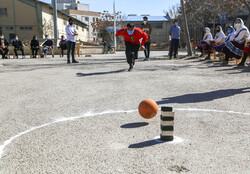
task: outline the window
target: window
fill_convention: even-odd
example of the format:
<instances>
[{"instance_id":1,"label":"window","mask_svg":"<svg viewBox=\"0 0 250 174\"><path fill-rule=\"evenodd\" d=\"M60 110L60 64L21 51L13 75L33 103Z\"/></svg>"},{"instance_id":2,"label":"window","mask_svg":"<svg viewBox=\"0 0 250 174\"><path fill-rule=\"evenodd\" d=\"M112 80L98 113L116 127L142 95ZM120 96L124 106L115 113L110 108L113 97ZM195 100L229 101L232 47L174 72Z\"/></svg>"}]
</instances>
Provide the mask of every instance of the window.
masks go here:
<instances>
[{"instance_id":1,"label":"window","mask_svg":"<svg viewBox=\"0 0 250 174\"><path fill-rule=\"evenodd\" d=\"M8 31L12 31L13 29L13 27L6 27L7 32Z\"/></svg>"},{"instance_id":2,"label":"window","mask_svg":"<svg viewBox=\"0 0 250 174\"><path fill-rule=\"evenodd\" d=\"M0 8L0 15L7 15L7 8Z\"/></svg>"},{"instance_id":3,"label":"window","mask_svg":"<svg viewBox=\"0 0 250 174\"><path fill-rule=\"evenodd\" d=\"M71 5L65 5L66 10L67 9L71 9Z\"/></svg>"},{"instance_id":4,"label":"window","mask_svg":"<svg viewBox=\"0 0 250 174\"><path fill-rule=\"evenodd\" d=\"M2 27L0 27L0 33L2 33Z\"/></svg>"},{"instance_id":5,"label":"window","mask_svg":"<svg viewBox=\"0 0 250 174\"><path fill-rule=\"evenodd\" d=\"M67 25L67 21L68 20L64 19L63 24L66 25Z\"/></svg>"},{"instance_id":6,"label":"window","mask_svg":"<svg viewBox=\"0 0 250 174\"><path fill-rule=\"evenodd\" d=\"M95 22L95 18L93 18L93 22Z\"/></svg>"},{"instance_id":7,"label":"window","mask_svg":"<svg viewBox=\"0 0 250 174\"><path fill-rule=\"evenodd\" d=\"M20 30L24 30L27 31L32 30L32 27L20 27Z\"/></svg>"},{"instance_id":8,"label":"window","mask_svg":"<svg viewBox=\"0 0 250 174\"><path fill-rule=\"evenodd\" d=\"M85 17L85 21L89 21L89 17Z\"/></svg>"},{"instance_id":9,"label":"window","mask_svg":"<svg viewBox=\"0 0 250 174\"><path fill-rule=\"evenodd\" d=\"M153 28L158 29L162 29L163 27L163 23L151 23L152 27Z\"/></svg>"}]
</instances>

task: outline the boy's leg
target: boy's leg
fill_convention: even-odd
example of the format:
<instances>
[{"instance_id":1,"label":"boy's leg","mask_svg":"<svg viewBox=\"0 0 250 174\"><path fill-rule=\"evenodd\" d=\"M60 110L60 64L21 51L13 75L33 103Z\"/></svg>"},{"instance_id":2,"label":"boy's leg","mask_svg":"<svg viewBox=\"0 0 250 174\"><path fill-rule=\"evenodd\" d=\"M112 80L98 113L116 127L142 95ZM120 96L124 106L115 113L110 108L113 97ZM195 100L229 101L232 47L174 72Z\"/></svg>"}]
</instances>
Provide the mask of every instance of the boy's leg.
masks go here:
<instances>
[{"instance_id":1,"label":"boy's leg","mask_svg":"<svg viewBox=\"0 0 250 174\"><path fill-rule=\"evenodd\" d=\"M72 61L73 63L77 63L79 62L75 60L75 48L76 42L72 42Z\"/></svg>"},{"instance_id":2,"label":"boy's leg","mask_svg":"<svg viewBox=\"0 0 250 174\"><path fill-rule=\"evenodd\" d=\"M25 57L24 53L24 49L22 48L20 48L20 49L22 53L22 57L24 58Z\"/></svg>"},{"instance_id":3,"label":"boy's leg","mask_svg":"<svg viewBox=\"0 0 250 174\"><path fill-rule=\"evenodd\" d=\"M241 66L244 66L247 58L248 56L249 55L245 52L240 63L237 65Z\"/></svg>"},{"instance_id":4,"label":"boy's leg","mask_svg":"<svg viewBox=\"0 0 250 174\"><path fill-rule=\"evenodd\" d=\"M71 44L72 42L71 41L67 41L67 63L70 63L70 58Z\"/></svg>"},{"instance_id":5,"label":"boy's leg","mask_svg":"<svg viewBox=\"0 0 250 174\"><path fill-rule=\"evenodd\" d=\"M138 53L140 46L139 44L133 44L133 49L134 55L133 53L134 57L133 59L132 57L133 66L135 63L135 59L138 59Z\"/></svg>"},{"instance_id":6,"label":"boy's leg","mask_svg":"<svg viewBox=\"0 0 250 174\"><path fill-rule=\"evenodd\" d=\"M0 48L0 54L2 55L2 59L4 59L4 52L2 48Z\"/></svg>"},{"instance_id":7,"label":"boy's leg","mask_svg":"<svg viewBox=\"0 0 250 174\"><path fill-rule=\"evenodd\" d=\"M151 43L149 42L148 41L147 49L148 55L148 59L150 56L150 47Z\"/></svg>"},{"instance_id":8,"label":"boy's leg","mask_svg":"<svg viewBox=\"0 0 250 174\"><path fill-rule=\"evenodd\" d=\"M174 39L174 58L178 57L177 56L179 45L179 39Z\"/></svg>"},{"instance_id":9,"label":"boy's leg","mask_svg":"<svg viewBox=\"0 0 250 174\"><path fill-rule=\"evenodd\" d=\"M127 60L128 65L129 63L130 68L132 68L134 64L133 63L132 59L134 58L132 47L132 43L128 42L125 42L126 49L125 52Z\"/></svg>"},{"instance_id":10,"label":"boy's leg","mask_svg":"<svg viewBox=\"0 0 250 174\"><path fill-rule=\"evenodd\" d=\"M173 38L170 43L170 50L169 54L170 60L172 58L172 54L174 46L174 43Z\"/></svg>"},{"instance_id":11,"label":"boy's leg","mask_svg":"<svg viewBox=\"0 0 250 174\"><path fill-rule=\"evenodd\" d=\"M19 49L15 48L14 49L14 50L16 58L18 58L18 55L17 50Z\"/></svg>"}]
</instances>

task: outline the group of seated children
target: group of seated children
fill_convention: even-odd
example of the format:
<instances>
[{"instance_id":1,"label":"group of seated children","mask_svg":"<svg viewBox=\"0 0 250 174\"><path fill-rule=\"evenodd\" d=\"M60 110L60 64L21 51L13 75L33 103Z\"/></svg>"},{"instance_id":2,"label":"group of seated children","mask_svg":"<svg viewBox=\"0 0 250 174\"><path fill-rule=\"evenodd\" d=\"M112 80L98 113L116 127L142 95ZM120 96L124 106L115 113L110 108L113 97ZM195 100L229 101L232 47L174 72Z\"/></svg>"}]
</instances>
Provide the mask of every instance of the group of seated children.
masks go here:
<instances>
[{"instance_id":1,"label":"group of seated children","mask_svg":"<svg viewBox=\"0 0 250 174\"><path fill-rule=\"evenodd\" d=\"M7 55L9 51L9 43L6 39L2 33L0 33L0 54L2 55L2 59L7 59ZM15 54L16 58L18 58L18 52L16 51L21 51L22 55L22 58L25 58L23 45L22 41L18 39L18 36L15 36L14 40L12 42L13 49ZM47 51L52 50L54 45L54 43L52 39L50 39L48 35L45 35L46 40L42 43L42 51L41 58L42 58L46 55ZM37 57L38 52L40 48L39 42L37 36L35 35L31 41L30 43L30 47L32 52L32 57L35 58ZM67 50L67 42L62 34L58 49L59 48L61 48L61 53L63 57L63 52L66 48Z\"/></svg>"},{"instance_id":2,"label":"group of seated children","mask_svg":"<svg viewBox=\"0 0 250 174\"><path fill-rule=\"evenodd\" d=\"M231 58L242 59L240 63L236 66L244 66L246 61L247 57L250 56L250 44L248 44L245 48L245 41L250 40L250 36L248 28L245 26L243 20L239 18L237 18L234 23L234 27L232 26L227 27L227 30L228 36L226 37L222 29L222 27L218 26L216 28L216 34L214 40L209 28L205 27L205 34L202 41L197 44L197 48L201 51L201 57L203 56L203 52L205 51L209 54L208 55L205 59L210 59L210 56L212 52L216 51L221 52L225 54L225 60L223 61L223 65L227 65L230 57ZM242 57L243 54L243 59Z\"/></svg>"}]
</instances>

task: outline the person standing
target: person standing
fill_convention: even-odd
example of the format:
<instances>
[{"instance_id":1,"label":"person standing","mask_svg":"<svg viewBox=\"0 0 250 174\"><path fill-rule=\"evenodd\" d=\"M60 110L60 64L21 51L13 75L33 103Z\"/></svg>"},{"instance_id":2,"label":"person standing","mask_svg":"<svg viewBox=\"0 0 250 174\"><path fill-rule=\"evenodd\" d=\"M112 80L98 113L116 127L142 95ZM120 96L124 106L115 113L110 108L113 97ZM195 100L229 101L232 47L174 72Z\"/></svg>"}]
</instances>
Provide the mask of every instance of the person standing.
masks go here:
<instances>
[{"instance_id":1,"label":"person standing","mask_svg":"<svg viewBox=\"0 0 250 174\"><path fill-rule=\"evenodd\" d=\"M22 58L25 58L24 52L23 45L22 41L18 39L18 36L15 36L14 40L13 40L12 44L14 48L14 53L15 51L16 58L18 58L18 54L17 52L19 49L22 53Z\"/></svg>"},{"instance_id":2,"label":"person standing","mask_svg":"<svg viewBox=\"0 0 250 174\"><path fill-rule=\"evenodd\" d=\"M150 53L150 51L151 37L152 31L152 27L148 22L148 17L146 16L144 17L143 18L143 22L140 28L148 35L148 39L144 46L145 47L144 51L145 55L145 59L143 60L148 61L151 59L149 59Z\"/></svg>"},{"instance_id":3,"label":"person standing","mask_svg":"<svg viewBox=\"0 0 250 174\"><path fill-rule=\"evenodd\" d=\"M39 50L39 42L36 35L32 37L34 38L32 39L30 45L32 52L33 59L34 58L36 58L38 50Z\"/></svg>"},{"instance_id":4,"label":"person standing","mask_svg":"<svg viewBox=\"0 0 250 174\"><path fill-rule=\"evenodd\" d=\"M2 33L0 33L0 54L2 55L2 59L7 59L6 55L7 55L9 51L8 46L9 46L9 42L7 41Z\"/></svg>"},{"instance_id":5,"label":"person standing","mask_svg":"<svg viewBox=\"0 0 250 174\"><path fill-rule=\"evenodd\" d=\"M127 63L129 64L129 68L128 71L130 71L134 70L135 59L138 58L138 53L139 49L142 50L144 45L147 41L148 39L148 35L139 28L133 26L135 25L131 23L128 23L126 27L119 30L116 35L117 37L120 36L124 36L124 38L126 49L125 54L126 52Z\"/></svg>"},{"instance_id":6,"label":"person standing","mask_svg":"<svg viewBox=\"0 0 250 174\"><path fill-rule=\"evenodd\" d=\"M67 63L70 64L70 50L72 54L72 63L79 63L79 62L75 60L75 50L76 40L75 36L79 35L78 34L77 30L73 27L73 19L71 18L68 20L69 24L67 25L65 31L66 29L67 41Z\"/></svg>"},{"instance_id":7,"label":"person standing","mask_svg":"<svg viewBox=\"0 0 250 174\"><path fill-rule=\"evenodd\" d=\"M174 50L174 58L177 58L178 49L180 41L180 37L181 27L180 29L178 21L176 18L173 22L174 25L171 26L168 33L169 33L169 35L171 38L170 50L169 54L169 58L172 59L172 56Z\"/></svg>"}]
</instances>

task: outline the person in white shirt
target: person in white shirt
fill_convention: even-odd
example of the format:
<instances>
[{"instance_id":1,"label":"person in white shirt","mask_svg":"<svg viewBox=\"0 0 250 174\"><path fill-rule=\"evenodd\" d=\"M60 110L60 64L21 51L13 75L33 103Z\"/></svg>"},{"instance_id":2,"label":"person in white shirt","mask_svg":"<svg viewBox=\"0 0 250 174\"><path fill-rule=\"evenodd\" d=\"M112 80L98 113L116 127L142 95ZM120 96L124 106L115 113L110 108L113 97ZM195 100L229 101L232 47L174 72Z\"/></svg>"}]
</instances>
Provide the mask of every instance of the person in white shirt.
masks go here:
<instances>
[{"instance_id":1,"label":"person in white shirt","mask_svg":"<svg viewBox=\"0 0 250 174\"><path fill-rule=\"evenodd\" d=\"M234 26L229 26L225 29L227 29L228 36L226 37L225 35L225 39L224 41L222 40L217 42L216 46L215 44L214 47L215 51L219 52L219 56L220 56L224 55L222 53L223 48L225 47L225 43L230 40L230 38L234 35L235 31L236 30L232 27Z\"/></svg>"},{"instance_id":2,"label":"person in white shirt","mask_svg":"<svg viewBox=\"0 0 250 174\"><path fill-rule=\"evenodd\" d=\"M216 43L224 41L226 36L225 35L223 31L221 26L217 26L216 29L216 33L215 37L213 41Z\"/></svg>"},{"instance_id":3,"label":"person in white shirt","mask_svg":"<svg viewBox=\"0 0 250 174\"><path fill-rule=\"evenodd\" d=\"M249 31L247 27L245 26L243 20L240 18L238 18L235 20L234 27L236 30L235 32L225 44L225 47L223 48L223 52L225 55L225 59L223 63L225 65L229 64L228 63L229 58L235 57L233 58L239 59L241 58L243 53L243 48L244 50L246 40L250 35L249 36Z\"/></svg>"},{"instance_id":4,"label":"person in white shirt","mask_svg":"<svg viewBox=\"0 0 250 174\"><path fill-rule=\"evenodd\" d=\"M203 57L203 52L209 48L209 45L212 40L213 42L213 37L209 28L207 26L205 29L205 33L202 41L197 44L197 48L201 51L201 53L200 57ZM210 58L210 55L208 55L208 57L206 59Z\"/></svg>"},{"instance_id":5,"label":"person in white shirt","mask_svg":"<svg viewBox=\"0 0 250 174\"><path fill-rule=\"evenodd\" d=\"M77 30L73 27L73 19L71 18L68 20L69 24L67 25L65 31L66 29L67 43L67 63L70 64L70 51L72 55L72 63L79 63L79 62L75 60L75 48L76 40L75 36L79 35L78 34Z\"/></svg>"}]
</instances>

